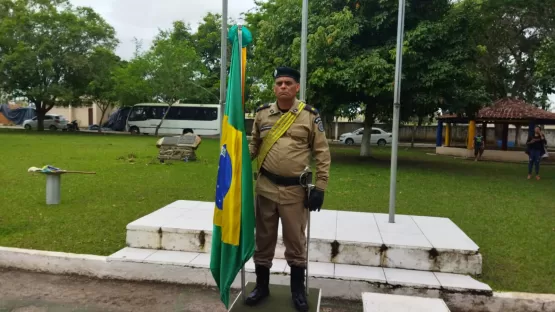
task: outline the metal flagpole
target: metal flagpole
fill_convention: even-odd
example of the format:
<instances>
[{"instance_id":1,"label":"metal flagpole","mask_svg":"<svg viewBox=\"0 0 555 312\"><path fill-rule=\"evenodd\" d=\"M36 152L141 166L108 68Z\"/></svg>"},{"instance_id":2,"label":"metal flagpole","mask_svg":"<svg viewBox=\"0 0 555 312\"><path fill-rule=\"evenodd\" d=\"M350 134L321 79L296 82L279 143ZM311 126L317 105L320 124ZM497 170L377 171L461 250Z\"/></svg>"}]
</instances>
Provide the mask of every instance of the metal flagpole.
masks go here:
<instances>
[{"instance_id":1,"label":"metal flagpole","mask_svg":"<svg viewBox=\"0 0 555 312\"><path fill-rule=\"evenodd\" d=\"M303 0L302 5L302 18L301 41L301 51L300 92L300 100L306 103L306 96L307 74L307 43L308 21L308 0ZM310 233L311 211L308 209L307 224L306 265L306 279L306 294L308 297L309 291L309 255L310 237ZM307 184L311 184L313 182L308 180Z\"/></svg>"},{"instance_id":2,"label":"metal flagpole","mask_svg":"<svg viewBox=\"0 0 555 312\"><path fill-rule=\"evenodd\" d=\"M223 122L223 116L225 112L226 90L227 64L227 26L228 4L228 0L222 0L222 13L221 36L221 43L220 82L220 120L220 140L222 136Z\"/></svg>"},{"instance_id":3,"label":"metal flagpole","mask_svg":"<svg viewBox=\"0 0 555 312\"><path fill-rule=\"evenodd\" d=\"M308 11L308 0L303 0L302 7L302 18L301 41L301 62L300 75L301 73L300 80L300 101L306 102L307 66L307 45Z\"/></svg>"},{"instance_id":4,"label":"metal flagpole","mask_svg":"<svg viewBox=\"0 0 555 312\"><path fill-rule=\"evenodd\" d=\"M402 62L403 33L404 29L405 4L405 0L399 0L398 19L397 39L396 60L395 76L394 95L394 102L392 138L391 172L390 183L389 219L390 224L395 222L395 210L396 188L397 169L398 135L399 129L400 107L401 74Z\"/></svg>"},{"instance_id":5,"label":"metal flagpole","mask_svg":"<svg viewBox=\"0 0 555 312\"><path fill-rule=\"evenodd\" d=\"M242 25L238 25L238 51L234 51L238 53L239 57L240 78L241 82L241 88L243 88L243 79L242 75L243 69L242 71L243 66L242 47ZM245 279L245 266L243 265L241 269L241 294L243 302L244 303L246 302L246 298Z\"/></svg>"}]
</instances>

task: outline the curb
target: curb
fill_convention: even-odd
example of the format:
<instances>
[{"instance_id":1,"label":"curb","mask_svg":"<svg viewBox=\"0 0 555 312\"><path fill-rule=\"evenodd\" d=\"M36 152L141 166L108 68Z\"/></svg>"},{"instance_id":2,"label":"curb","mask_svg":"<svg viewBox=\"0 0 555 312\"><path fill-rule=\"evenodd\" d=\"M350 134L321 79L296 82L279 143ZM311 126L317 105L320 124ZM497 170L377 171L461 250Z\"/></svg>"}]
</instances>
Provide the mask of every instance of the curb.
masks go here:
<instances>
[{"instance_id":1,"label":"curb","mask_svg":"<svg viewBox=\"0 0 555 312\"><path fill-rule=\"evenodd\" d=\"M194 267L179 265L108 261L108 257L92 255L45 251L4 247L0 247L0 267L55 274L77 275L105 279L114 279L134 281L146 281L208 286L215 286L209 268L205 267ZM319 287L324 288L323 297L332 299L337 298L352 300L361 300L361 293L370 291L374 292L437 298L442 298L453 312L459 311L502 312L555 312L555 294L538 294L509 292L505 293L495 292L491 296L479 293L464 293L442 290L405 287L385 287L366 282L357 281L331 280L327 278L311 278L312 287ZM289 276L276 274L272 276L273 283L285 285L289 285ZM255 281L254 273L246 272L246 281ZM231 287L239 290L239 275Z\"/></svg>"}]
</instances>

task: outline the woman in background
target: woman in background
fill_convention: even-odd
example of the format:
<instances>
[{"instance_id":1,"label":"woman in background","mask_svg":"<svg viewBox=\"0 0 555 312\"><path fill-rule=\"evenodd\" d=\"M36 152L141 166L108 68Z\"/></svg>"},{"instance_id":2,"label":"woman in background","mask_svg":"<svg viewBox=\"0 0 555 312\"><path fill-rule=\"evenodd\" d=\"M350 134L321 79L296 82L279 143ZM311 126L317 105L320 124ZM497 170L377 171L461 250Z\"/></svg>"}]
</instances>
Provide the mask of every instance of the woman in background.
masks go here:
<instances>
[{"instance_id":1,"label":"woman in background","mask_svg":"<svg viewBox=\"0 0 555 312\"><path fill-rule=\"evenodd\" d=\"M530 179L532 172L532 167L535 166L536 179L538 180L540 179L539 172L539 167L541 158L545 151L545 146L547 142L546 142L544 134L541 131L541 129L538 125L535 129L534 136L529 137L527 141L528 153L529 151L528 177L526 178Z\"/></svg>"}]
</instances>

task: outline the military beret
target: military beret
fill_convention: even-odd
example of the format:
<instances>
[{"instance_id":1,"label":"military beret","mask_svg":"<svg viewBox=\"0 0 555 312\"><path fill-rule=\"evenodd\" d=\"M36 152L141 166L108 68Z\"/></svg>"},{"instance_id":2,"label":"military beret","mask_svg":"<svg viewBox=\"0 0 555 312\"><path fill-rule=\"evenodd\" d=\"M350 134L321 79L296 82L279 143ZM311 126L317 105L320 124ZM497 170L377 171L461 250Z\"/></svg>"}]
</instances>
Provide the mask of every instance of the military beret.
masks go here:
<instances>
[{"instance_id":1,"label":"military beret","mask_svg":"<svg viewBox=\"0 0 555 312\"><path fill-rule=\"evenodd\" d=\"M297 82L301 81L300 80L300 72L292 68L286 67L279 67L275 69L274 74L274 79L276 79L280 77L288 77L292 78Z\"/></svg>"}]
</instances>

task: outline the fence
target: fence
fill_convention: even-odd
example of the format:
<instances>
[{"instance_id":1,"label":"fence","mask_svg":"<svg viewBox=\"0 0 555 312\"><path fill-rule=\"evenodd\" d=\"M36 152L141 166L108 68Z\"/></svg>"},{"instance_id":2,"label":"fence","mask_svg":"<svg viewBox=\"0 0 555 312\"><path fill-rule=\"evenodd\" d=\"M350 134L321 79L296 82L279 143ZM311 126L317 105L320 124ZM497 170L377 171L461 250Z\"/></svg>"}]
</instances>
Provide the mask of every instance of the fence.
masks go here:
<instances>
[{"instance_id":1,"label":"fence","mask_svg":"<svg viewBox=\"0 0 555 312\"><path fill-rule=\"evenodd\" d=\"M399 142L411 142L414 129L414 138L415 142L428 143L435 143L437 127L434 124L429 126L420 126L415 129L411 126L400 126L399 131ZM337 125L337 138L344 133L351 132L360 128L364 127L363 123L355 122L334 122L325 125L326 136L331 139L336 139L336 123ZM468 129L465 124L460 126L455 126L451 128L451 145L465 145L467 139ZM487 143L499 145L500 141L495 139L495 128L488 128L486 133ZM544 132L549 146L555 146L555 129L546 129ZM527 141L528 131L527 127L523 127L519 132L519 145L523 145ZM517 129L509 128L508 144L511 146L515 144L516 134ZM246 125L247 133L249 136L253 123L253 119L246 119ZM391 131L391 126L386 124L376 124L372 127L382 128L385 131ZM477 127L477 132L481 131L481 127ZM443 134L445 136L445 126Z\"/></svg>"}]
</instances>

